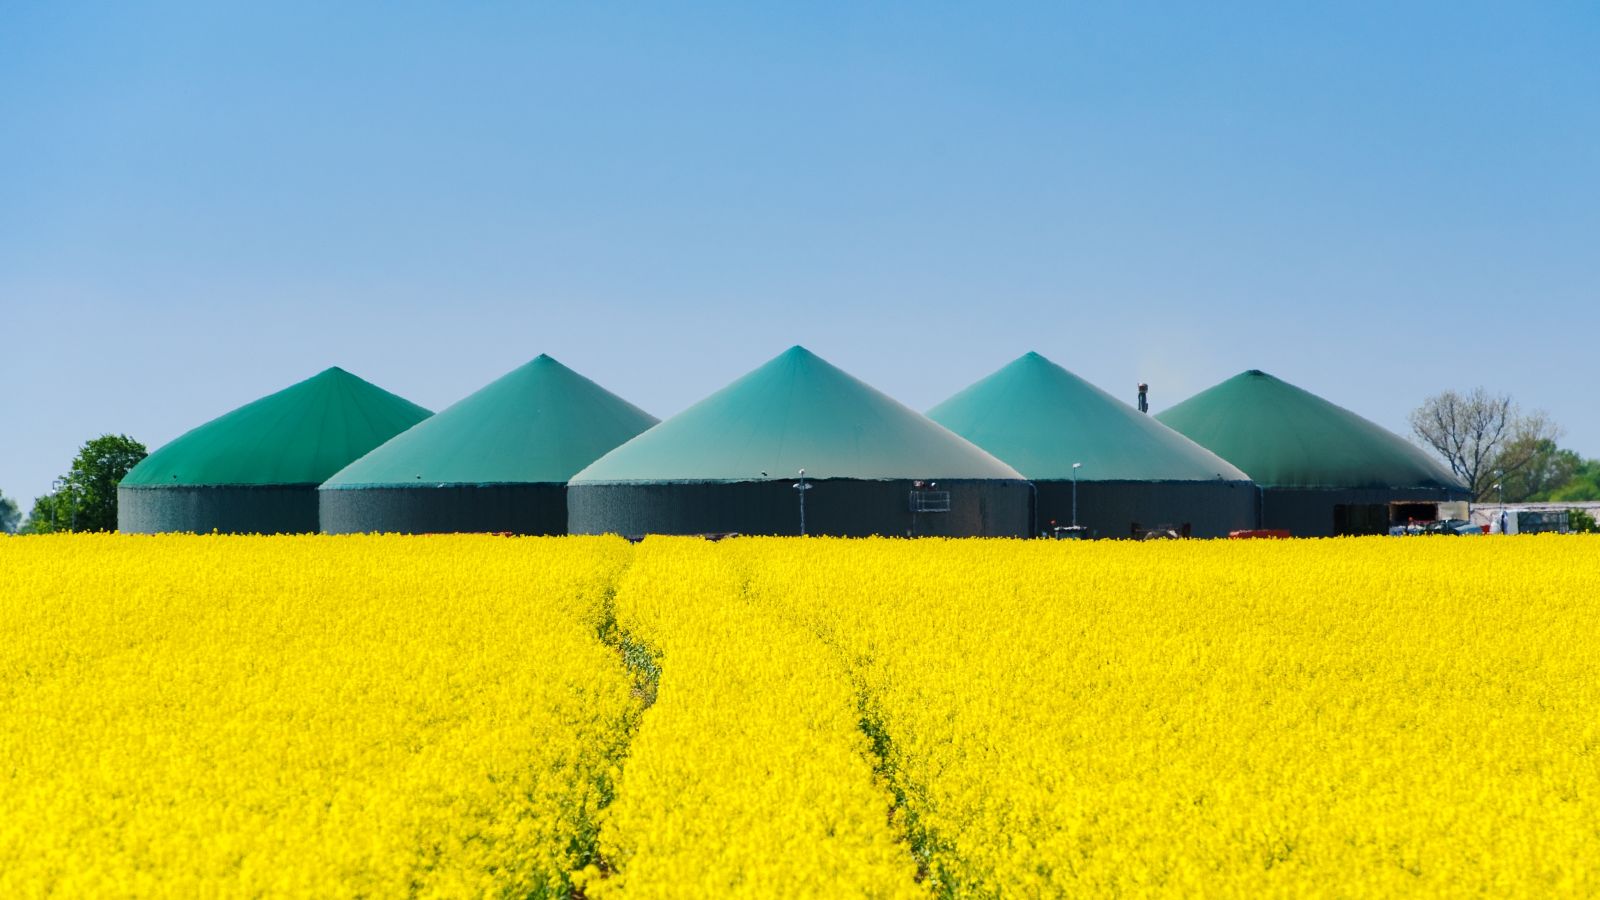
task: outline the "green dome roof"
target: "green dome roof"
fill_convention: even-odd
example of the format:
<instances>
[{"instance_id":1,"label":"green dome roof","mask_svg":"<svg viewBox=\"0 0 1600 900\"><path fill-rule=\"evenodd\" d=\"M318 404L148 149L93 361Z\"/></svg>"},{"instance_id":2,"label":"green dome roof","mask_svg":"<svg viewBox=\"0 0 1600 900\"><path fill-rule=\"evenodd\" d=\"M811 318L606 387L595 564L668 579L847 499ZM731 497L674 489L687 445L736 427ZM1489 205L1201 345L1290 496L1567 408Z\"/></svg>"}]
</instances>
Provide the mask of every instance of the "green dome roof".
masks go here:
<instances>
[{"instance_id":1,"label":"green dome roof","mask_svg":"<svg viewBox=\"0 0 1600 900\"><path fill-rule=\"evenodd\" d=\"M451 484L563 483L605 453L654 425L658 420L548 356L542 355L394 438L339 471L324 483L323 489Z\"/></svg>"},{"instance_id":2,"label":"green dome roof","mask_svg":"<svg viewBox=\"0 0 1600 900\"><path fill-rule=\"evenodd\" d=\"M1465 493L1463 486L1419 448L1362 417L1259 370L1250 370L1212 387L1160 413L1157 419L1244 470L1257 484L1267 487L1312 488L1430 488Z\"/></svg>"},{"instance_id":3,"label":"green dome roof","mask_svg":"<svg viewBox=\"0 0 1600 900\"><path fill-rule=\"evenodd\" d=\"M201 425L166 444L134 467L121 482L121 486L318 484L355 459L430 415L429 411L335 367Z\"/></svg>"},{"instance_id":4,"label":"green dome roof","mask_svg":"<svg viewBox=\"0 0 1600 900\"><path fill-rule=\"evenodd\" d=\"M1018 472L963 439L797 345L714 394L607 454L573 478L571 483L732 482L791 479L803 467L808 478L897 479L1020 479Z\"/></svg>"},{"instance_id":5,"label":"green dome roof","mask_svg":"<svg viewBox=\"0 0 1600 900\"><path fill-rule=\"evenodd\" d=\"M927 416L1013 466L1025 476L1035 480L1071 480L1073 464L1083 463L1077 477L1085 481L1249 481L1244 473L1211 452L1040 355L1030 352L931 409Z\"/></svg>"}]
</instances>

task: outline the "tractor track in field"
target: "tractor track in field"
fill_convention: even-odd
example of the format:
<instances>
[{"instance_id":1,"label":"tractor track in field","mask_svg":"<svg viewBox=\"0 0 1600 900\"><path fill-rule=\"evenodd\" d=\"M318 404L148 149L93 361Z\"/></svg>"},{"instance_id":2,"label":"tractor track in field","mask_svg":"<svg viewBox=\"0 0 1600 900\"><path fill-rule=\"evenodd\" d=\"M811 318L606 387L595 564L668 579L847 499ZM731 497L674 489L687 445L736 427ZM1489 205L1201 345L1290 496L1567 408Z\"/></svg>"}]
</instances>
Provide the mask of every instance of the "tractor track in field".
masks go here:
<instances>
[{"instance_id":1,"label":"tractor track in field","mask_svg":"<svg viewBox=\"0 0 1600 900\"><path fill-rule=\"evenodd\" d=\"M784 607L771 610L811 632L833 656L842 673L849 678L855 698L859 729L868 741L868 761L874 775L890 794L892 802L887 814L889 824L903 833L908 851L916 865L916 882L932 887L932 897L956 897L955 882L942 860L956 858L953 847L922 821L911 795L922 792L918 785L907 783L898 764L899 751L882 713L880 700L870 685L866 670L872 665L874 659L855 655L823 624L799 609ZM750 584L748 577L742 586L747 598Z\"/></svg>"},{"instance_id":2,"label":"tractor track in field","mask_svg":"<svg viewBox=\"0 0 1600 900\"><path fill-rule=\"evenodd\" d=\"M577 853L580 870L593 866L601 880L610 877L616 870L612 861L606 857L600 842L600 821L605 810L615 801L618 778L612 776L609 770L620 772L624 769L645 714L655 704L661 671L658 655L617 621L615 606L617 585L632 566L631 562L619 572L601 601L601 616L596 628L596 639L617 654L620 663L632 681L631 692L638 705L631 709L620 724L622 737L606 756L610 764L597 780L596 789L599 796L594 820L590 822ZM574 900L585 900L587 893L581 885L573 885L569 896Z\"/></svg>"}]
</instances>

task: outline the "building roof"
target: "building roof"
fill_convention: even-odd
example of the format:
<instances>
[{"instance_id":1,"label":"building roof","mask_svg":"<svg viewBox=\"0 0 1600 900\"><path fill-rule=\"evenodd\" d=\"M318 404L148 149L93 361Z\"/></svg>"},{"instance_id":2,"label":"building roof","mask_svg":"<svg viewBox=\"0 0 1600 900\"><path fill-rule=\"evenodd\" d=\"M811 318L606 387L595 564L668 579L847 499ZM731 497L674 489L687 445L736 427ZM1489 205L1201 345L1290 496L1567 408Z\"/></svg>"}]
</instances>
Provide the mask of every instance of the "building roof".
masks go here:
<instances>
[{"instance_id":1,"label":"building roof","mask_svg":"<svg viewBox=\"0 0 1600 900\"><path fill-rule=\"evenodd\" d=\"M807 478L896 479L1020 479L1018 472L956 435L797 345L707 398L607 454L573 478L571 483L734 482L789 479L804 467Z\"/></svg>"},{"instance_id":2,"label":"building roof","mask_svg":"<svg viewBox=\"0 0 1600 900\"><path fill-rule=\"evenodd\" d=\"M324 489L393 486L477 485L523 483L563 483L605 453L654 425L658 420L548 356L542 354L416 426L400 434L343 468L324 483Z\"/></svg>"},{"instance_id":3,"label":"building roof","mask_svg":"<svg viewBox=\"0 0 1600 900\"><path fill-rule=\"evenodd\" d=\"M1324 488L1430 488L1465 493L1465 488L1419 448L1367 419L1259 370L1250 369L1161 412L1156 418L1239 467L1263 487Z\"/></svg>"},{"instance_id":4,"label":"building roof","mask_svg":"<svg viewBox=\"0 0 1600 900\"><path fill-rule=\"evenodd\" d=\"M1032 480L1071 480L1074 462L1083 464L1077 476L1082 481L1248 481L1248 477L1235 466L1037 353L1031 351L928 411L929 417L1001 459Z\"/></svg>"},{"instance_id":5,"label":"building roof","mask_svg":"<svg viewBox=\"0 0 1600 900\"><path fill-rule=\"evenodd\" d=\"M122 486L318 484L355 459L430 415L429 411L341 369L334 367L201 425L166 444L135 466L121 482Z\"/></svg>"}]
</instances>

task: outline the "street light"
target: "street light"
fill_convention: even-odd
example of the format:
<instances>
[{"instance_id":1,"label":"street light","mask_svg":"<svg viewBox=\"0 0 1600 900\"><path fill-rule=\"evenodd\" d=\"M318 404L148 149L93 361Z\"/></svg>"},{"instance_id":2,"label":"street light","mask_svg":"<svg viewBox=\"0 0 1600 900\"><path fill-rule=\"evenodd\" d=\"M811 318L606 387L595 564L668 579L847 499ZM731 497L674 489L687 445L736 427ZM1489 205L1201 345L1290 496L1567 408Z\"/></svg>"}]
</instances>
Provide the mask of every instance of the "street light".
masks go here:
<instances>
[{"instance_id":1,"label":"street light","mask_svg":"<svg viewBox=\"0 0 1600 900\"><path fill-rule=\"evenodd\" d=\"M1072 526L1075 531L1078 526L1078 471L1082 465L1081 461L1072 463L1073 484L1072 505Z\"/></svg>"},{"instance_id":2,"label":"street light","mask_svg":"<svg viewBox=\"0 0 1600 900\"><path fill-rule=\"evenodd\" d=\"M799 532L801 536L806 536L805 509L805 492L814 487L806 482L804 468L799 468L798 473L799 480L791 486L797 491L799 499Z\"/></svg>"}]
</instances>

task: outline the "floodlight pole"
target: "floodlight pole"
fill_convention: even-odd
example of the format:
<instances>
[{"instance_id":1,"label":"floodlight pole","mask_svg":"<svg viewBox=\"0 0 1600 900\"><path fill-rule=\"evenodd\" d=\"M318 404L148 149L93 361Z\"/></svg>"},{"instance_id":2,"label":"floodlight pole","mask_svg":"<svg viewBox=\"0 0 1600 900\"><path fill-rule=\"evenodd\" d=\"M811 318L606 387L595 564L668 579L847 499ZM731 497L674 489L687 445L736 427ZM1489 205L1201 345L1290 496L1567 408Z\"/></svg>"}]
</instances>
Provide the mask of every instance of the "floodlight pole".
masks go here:
<instances>
[{"instance_id":1,"label":"floodlight pole","mask_svg":"<svg viewBox=\"0 0 1600 900\"><path fill-rule=\"evenodd\" d=\"M807 484L805 476L805 468L800 468L798 474L799 480L791 486L798 492L799 520L799 532L801 536L806 536L805 505L805 492L811 489L813 485Z\"/></svg>"},{"instance_id":2,"label":"floodlight pole","mask_svg":"<svg viewBox=\"0 0 1600 900\"><path fill-rule=\"evenodd\" d=\"M1078 471L1082 465L1081 461L1072 463L1073 484L1072 507L1072 526L1075 530L1078 526Z\"/></svg>"},{"instance_id":3,"label":"floodlight pole","mask_svg":"<svg viewBox=\"0 0 1600 900\"><path fill-rule=\"evenodd\" d=\"M1499 519L1501 534L1505 533L1508 516L1507 516L1504 503L1503 476L1503 471L1497 470L1495 473L1498 479L1494 486L1498 493Z\"/></svg>"}]
</instances>

